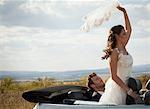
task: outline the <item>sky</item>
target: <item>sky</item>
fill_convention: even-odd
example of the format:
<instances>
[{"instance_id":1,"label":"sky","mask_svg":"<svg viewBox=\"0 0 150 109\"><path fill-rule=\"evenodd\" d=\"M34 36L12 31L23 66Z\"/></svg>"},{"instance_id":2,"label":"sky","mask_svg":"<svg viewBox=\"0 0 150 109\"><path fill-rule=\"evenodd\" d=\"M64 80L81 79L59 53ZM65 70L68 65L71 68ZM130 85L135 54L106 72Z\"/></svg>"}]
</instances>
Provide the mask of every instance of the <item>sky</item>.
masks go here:
<instances>
[{"instance_id":1,"label":"sky","mask_svg":"<svg viewBox=\"0 0 150 109\"><path fill-rule=\"evenodd\" d=\"M101 56L104 54L102 50L105 48L109 29L113 26L117 24L124 24L123 14L119 11L114 12L109 20L110 21L105 22L100 26L94 29L87 33L80 30L81 25L85 22L81 18L88 13L97 8L102 0L75 0L77 1L69 0L0 0L0 70L2 71L6 70L21 71L66 71L70 70L93 69L99 69L108 67L108 61L101 60ZM118 0L126 9L128 13L132 27L132 31L131 38L127 46L127 50L132 56L134 61L133 64L134 65L150 64L150 11L150 0Z\"/></svg>"}]
</instances>

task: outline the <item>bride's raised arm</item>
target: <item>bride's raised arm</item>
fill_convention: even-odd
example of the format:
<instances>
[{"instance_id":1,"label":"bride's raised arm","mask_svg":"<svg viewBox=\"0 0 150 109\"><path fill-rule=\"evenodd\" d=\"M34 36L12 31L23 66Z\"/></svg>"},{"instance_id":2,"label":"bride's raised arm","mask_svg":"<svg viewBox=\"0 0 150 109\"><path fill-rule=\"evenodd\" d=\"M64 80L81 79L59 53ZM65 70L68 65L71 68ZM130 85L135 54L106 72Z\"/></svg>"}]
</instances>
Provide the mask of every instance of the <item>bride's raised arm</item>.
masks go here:
<instances>
[{"instance_id":1,"label":"bride's raised arm","mask_svg":"<svg viewBox=\"0 0 150 109\"><path fill-rule=\"evenodd\" d=\"M120 6L116 7L121 11L122 11L124 15L125 23L126 35L126 39L125 46L126 46L130 38L132 30L130 22L126 9Z\"/></svg>"}]
</instances>

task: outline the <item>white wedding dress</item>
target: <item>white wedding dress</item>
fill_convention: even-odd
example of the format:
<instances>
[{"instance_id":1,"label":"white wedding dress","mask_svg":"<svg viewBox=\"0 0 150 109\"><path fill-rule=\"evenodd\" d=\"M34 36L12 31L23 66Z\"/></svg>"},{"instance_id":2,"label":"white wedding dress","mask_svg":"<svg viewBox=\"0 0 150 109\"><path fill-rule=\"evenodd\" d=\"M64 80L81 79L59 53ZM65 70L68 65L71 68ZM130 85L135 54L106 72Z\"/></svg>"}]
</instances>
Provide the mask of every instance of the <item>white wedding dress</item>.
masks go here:
<instances>
[{"instance_id":1,"label":"white wedding dress","mask_svg":"<svg viewBox=\"0 0 150 109\"><path fill-rule=\"evenodd\" d=\"M120 105L126 104L126 97L127 95L125 91L110 77L106 83L105 86L105 90L99 101L100 104L105 104ZM113 50L117 50L118 54L119 53L118 57L117 68L117 72L118 78L119 76L121 80L127 84L127 81L131 74L132 70L133 59L131 55L129 53L126 55L122 53L124 52L120 51L118 50L120 49L116 48Z\"/></svg>"}]
</instances>

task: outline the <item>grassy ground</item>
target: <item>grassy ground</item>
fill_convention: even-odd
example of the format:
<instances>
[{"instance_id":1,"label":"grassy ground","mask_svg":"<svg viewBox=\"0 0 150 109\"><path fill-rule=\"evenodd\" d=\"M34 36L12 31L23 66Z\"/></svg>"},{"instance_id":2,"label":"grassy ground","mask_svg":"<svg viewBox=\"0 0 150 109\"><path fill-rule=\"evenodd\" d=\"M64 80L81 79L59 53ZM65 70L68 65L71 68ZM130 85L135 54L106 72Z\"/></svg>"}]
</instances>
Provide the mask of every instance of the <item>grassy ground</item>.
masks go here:
<instances>
[{"instance_id":1,"label":"grassy ground","mask_svg":"<svg viewBox=\"0 0 150 109\"><path fill-rule=\"evenodd\" d=\"M6 77L1 80L0 81L0 109L31 109L33 108L35 104L33 103L28 102L22 98L22 93L26 91L40 88L44 88L53 86L66 85L81 85L85 86L87 81L86 82L86 77L81 78L80 81L57 81L53 79L48 78L42 79L39 78L38 80L34 81L18 82L14 81L11 77Z\"/></svg>"},{"instance_id":2,"label":"grassy ground","mask_svg":"<svg viewBox=\"0 0 150 109\"><path fill-rule=\"evenodd\" d=\"M30 103L24 100L21 96L23 92L21 91L14 91L16 92L11 91L9 92L5 92L0 94L0 109L32 109L33 108L35 104L34 103Z\"/></svg>"},{"instance_id":3,"label":"grassy ground","mask_svg":"<svg viewBox=\"0 0 150 109\"><path fill-rule=\"evenodd\" d=\"M71 82L65 81L57 81L53 79L48 78L42 79L39 78L38 80L34 81L22 82L18 82L14 81L11 77L6 77L1 80L0 81L0 109L32 109L34 105L36 104L25 101L22 97L22 93L28 90L31 90L41 88L54 86L63 85L79 85L86 86L87 81L87 77L84 77L79 80L81 81L69 81ZM142 83L144 89L144 86L148 79L150 79L150 75L142 75L138 77Z\"/></svg>"}]
</instances>

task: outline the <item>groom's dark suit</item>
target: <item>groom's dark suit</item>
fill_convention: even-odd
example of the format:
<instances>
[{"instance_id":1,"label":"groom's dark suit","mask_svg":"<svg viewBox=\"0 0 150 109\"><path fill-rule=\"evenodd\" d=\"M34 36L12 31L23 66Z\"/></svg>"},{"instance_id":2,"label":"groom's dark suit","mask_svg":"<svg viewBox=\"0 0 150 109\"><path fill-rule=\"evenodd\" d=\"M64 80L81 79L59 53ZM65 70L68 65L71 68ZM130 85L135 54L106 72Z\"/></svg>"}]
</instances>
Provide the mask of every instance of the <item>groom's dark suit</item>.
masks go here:
<instances>
[{"instance_id":1,"label":"groom's dark suit","mask_svg":"<svg viewBox=\"0 0 150 109\"><path fill-rule=\"evenodd\" d=\"M68 96L69 99L84 100L89 101L99 101L99 100L101 96L102 95L97 92L88 88L86 91L80 92L82 91L73 92L69 93Z\"/></svg>"}]
</instances>

